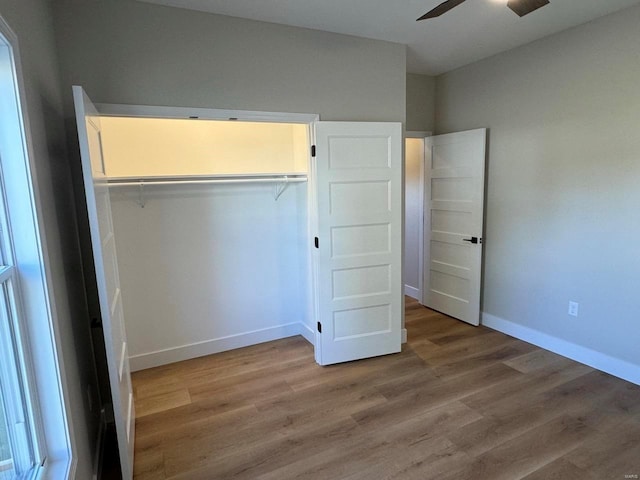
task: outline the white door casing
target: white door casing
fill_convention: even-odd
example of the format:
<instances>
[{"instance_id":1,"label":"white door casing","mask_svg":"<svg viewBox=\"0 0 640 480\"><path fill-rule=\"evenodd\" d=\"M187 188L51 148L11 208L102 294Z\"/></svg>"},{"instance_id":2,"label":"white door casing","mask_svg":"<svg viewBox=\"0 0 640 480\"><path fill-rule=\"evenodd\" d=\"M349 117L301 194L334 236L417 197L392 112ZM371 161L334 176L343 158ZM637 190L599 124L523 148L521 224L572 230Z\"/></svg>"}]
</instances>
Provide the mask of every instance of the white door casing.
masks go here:
<instances>
[{"instance_id":1,"label":"white door casing","mask_svg":"<svg viewBox=\"0 0 640 480\"><path fill-rule=\"evenodd\" d=\"M86 199L102 323L104 334L107 360L123 479L128 480L133 478L133 465L135 413L121 295L109 192L103 158L99 113L81 86L74 86L73 91Z\"/></svg>"},{"instance_id":2,"label":"white door casing","mask_svg":"<svg viewBox=\"0 0 640 480\"><path fill-rule=\"evenodd\" d=\"M316 334L316 361L322 365L331 364L399 352L401 348L402 306L402 145L401 123L317 122L315 126L316 156L312 165L315 174L317 194L317 230L318 246L315 257L316 294L318 329L323 331Z\"/></svg>"},{"instance_id":3,"label":"white door casing","mask_svg":"<svg viewBox=\"0 0 640 480\"><path fill-rule=\"evenodd\" d=\"M427 138L425 178L425 207L424 290L424 305L473 325L479 325L481 284L485 157L486 145L486 128L435 136Z\"/></svg>"}]
</instances>

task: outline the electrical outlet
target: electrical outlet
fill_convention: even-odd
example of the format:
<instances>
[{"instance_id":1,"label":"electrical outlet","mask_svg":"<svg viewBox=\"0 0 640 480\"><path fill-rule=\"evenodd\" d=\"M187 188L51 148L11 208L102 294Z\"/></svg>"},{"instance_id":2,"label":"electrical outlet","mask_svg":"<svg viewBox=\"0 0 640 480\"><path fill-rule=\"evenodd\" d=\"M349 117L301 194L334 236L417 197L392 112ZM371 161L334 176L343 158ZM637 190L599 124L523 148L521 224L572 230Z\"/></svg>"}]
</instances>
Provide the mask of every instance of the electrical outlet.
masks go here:
<instances>
[{"instance_id":1,"label":"electrical outlet","mask_svg":"<svg viewBox=\"0 0 640 480\"><path fill-rule=\"evenodd\" d=\"M579 305L578 303L573 301L569 301L569 305L568 312L569 315L577 317L578 315Z\"/></svg>"}]
</instances>

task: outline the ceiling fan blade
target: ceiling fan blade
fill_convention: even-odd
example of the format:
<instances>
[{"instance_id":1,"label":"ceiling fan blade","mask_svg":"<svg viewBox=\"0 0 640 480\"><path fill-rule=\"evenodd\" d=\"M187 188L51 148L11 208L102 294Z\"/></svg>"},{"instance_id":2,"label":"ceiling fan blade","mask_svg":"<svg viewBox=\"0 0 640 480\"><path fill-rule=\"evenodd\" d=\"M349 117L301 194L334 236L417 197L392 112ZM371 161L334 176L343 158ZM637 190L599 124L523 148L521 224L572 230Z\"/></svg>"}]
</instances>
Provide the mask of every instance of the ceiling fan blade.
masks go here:
<instances>
[{"instance_id":1,"label":"ceiling fan blade","mask_svg":"<svg viewBox=\"0 0 640 480\"><path fill-rule=\"evenodd\" d=\"M438 17L445 13L464 2L466 0L447 0L431 10L419 18L418 17L417 21Z\"/></svg>"},{"instance_id":2,"label":"ceiling fan blade","mask_svg":"<svg viewBox=\"0 0 640 480\"><path fill-rule=\"evenodd\" d=\"M507 2L507 6L518 15L522 17L550 3L549 0L510 0Z\"/></svg>"}]
</instances>

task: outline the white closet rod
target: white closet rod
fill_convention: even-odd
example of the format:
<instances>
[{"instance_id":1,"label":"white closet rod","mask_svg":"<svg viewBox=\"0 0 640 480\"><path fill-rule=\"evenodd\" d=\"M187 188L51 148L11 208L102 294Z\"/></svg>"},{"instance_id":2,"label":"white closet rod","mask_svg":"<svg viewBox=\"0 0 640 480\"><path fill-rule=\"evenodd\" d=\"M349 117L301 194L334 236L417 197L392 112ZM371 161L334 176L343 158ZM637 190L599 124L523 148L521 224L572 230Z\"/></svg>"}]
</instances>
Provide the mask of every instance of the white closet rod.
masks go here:
<instances>
[{"instance_id":1,"label":"white closet rod","mask_svg":"<svg viewBox=\"0 0 640 480\"><path fill-rule=\"evenodd\" d=\"M139 198L137 202L140 207L144 208L145 203L144 187L151 185L174 185L207 184L227 184L250 183L275 183L274 200L277 201L290 183L298 183L307 182L307 175L292 175L264 176L253 175L241 176L228 176L204 178L187 177L163 180L158 177L132 179L134 178L122 179L108 179L107 183L109 187L120 187L133 186L139 188Z\"/></svg>"},{"instance_id":2,"label":"white closet rod","mask_svg":"<svg viewBox=\"0 0 640 480\"><path fill-rule=\"evenodd\" d=\"M219 184L242 183L296 183L307 182L307 177L290 177L284 176L282 177L270 177L248 178L232 178L202 179L198 180L194 179L158 180L148 180L142 179L134 181L130 180L121 181L119 180L108 180L108 186L133 186L168 185L191 184Z\"/></svg>"}]
</instances>

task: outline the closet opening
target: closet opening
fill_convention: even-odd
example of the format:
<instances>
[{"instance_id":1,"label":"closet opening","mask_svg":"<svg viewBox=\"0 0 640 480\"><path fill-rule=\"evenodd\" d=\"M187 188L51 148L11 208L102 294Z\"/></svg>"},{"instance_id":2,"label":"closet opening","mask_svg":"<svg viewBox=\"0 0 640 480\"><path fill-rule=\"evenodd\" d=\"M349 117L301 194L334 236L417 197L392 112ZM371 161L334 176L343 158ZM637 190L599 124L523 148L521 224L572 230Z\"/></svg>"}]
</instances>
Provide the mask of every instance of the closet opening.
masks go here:
<instances>
[{"instance_id":1,"label":"closet opening","mask_svg":"<svg viewBox=\"0 0 640 480\"><path fill-rule=\"evenodd\" d=\"M132 477L135 433L135 409L130 372L300 334L313 344L316 363L327 365L400 352L402 336L402 125L397 122L320 122L317 115L118 105L95 105L80 85L73 89L96 284L105 346L123 477Z\"/></svg>"},{"instance_id":2,"label":"closet opening","mask_svg":"<svg viewBox=\"0 0 640 480\"><path fill-rule=\"evenodd\" d=\"M129 116L100 116L100 134L104 169L108 186L129 360L132 371L139 370L296 335L302 335L313 344L315 335L311 284L310 197L313 181L310 177L311 135L310 122L272 121L245 121L239 112L224 112L225 119L204 119L199 115L177 118Z\"/></svg>"}]
</instances>

